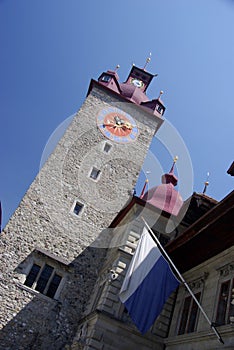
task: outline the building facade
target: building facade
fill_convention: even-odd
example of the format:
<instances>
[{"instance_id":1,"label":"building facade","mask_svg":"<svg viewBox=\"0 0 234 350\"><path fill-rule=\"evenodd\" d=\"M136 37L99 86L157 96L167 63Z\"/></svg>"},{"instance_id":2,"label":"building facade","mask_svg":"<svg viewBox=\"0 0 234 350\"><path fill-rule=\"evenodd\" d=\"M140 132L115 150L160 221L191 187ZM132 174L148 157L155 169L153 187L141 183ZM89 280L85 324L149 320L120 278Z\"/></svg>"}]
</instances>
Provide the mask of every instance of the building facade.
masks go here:
<instances>
[{"instance_id":1,"label":"building facade","mask_svg":"<svg viewBox=\"0 0 234 350\"><path fill-rule=\"evenodd\" d=\"M154 349L232 349L234 345L233 330L233 273L233 193L219 203L204 195L194 193L186 205L174 187L177 183L173 165L170 171L162 177L162 184L151 189L140 198L133 195L134 186L153 137L162 124L165 107L160 97L149 101L146 91L154 75L143 69L133 66L125 82L120 84L116 70L103 72L97 81L91 81L86 100L25 195L16 211L1 234L0 315L1 324L0 337L0 349L51 349L98 349L107 350L118 349L129 350L138 348L143 350ZM182 285L171 295L155 323L145 335L141 335L132 322L118 296L123 280L144 226L142 215L147 221L191 286L212 320L216 323L225 341L225 345L219 344Z\"/></svg>"}]
</instances>

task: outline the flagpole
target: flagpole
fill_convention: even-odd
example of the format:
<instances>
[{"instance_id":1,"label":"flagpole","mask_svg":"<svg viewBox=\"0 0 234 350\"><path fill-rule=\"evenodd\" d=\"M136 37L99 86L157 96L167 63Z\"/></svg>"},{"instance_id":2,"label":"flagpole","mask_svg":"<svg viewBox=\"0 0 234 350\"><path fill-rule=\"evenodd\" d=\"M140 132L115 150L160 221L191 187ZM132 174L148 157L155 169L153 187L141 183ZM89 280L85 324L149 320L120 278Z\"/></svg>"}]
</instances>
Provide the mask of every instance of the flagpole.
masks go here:
<instances>
[{"instance_id":1,"label":"flagpole","mask_svg":"<svg viewBox=\"0 0 234 350\"><path fill-rule=\"evenodd\" d=\"M174 269L181 280L181 281L187 289L190 294L194 300L201 311L203 315L211 327L213 331L216 335L219 341L223 344L224 344L224 342L221 336L217 330L214 325L210 320L202 307L194 294L185 280L172 261L167 253L164 249L160 242L149 226L145 219L142 217L141 217L145 224L152 238L162 251L168 261Z\"/></svg>"}]
</instances>

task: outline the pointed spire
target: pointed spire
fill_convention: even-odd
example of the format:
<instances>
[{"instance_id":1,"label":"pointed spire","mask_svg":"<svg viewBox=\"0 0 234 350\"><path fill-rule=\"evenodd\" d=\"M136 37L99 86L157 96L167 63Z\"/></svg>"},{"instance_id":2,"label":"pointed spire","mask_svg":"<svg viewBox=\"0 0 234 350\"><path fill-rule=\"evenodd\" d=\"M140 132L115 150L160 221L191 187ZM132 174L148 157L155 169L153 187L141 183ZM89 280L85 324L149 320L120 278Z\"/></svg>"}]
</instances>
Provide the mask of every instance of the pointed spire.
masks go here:
<instances>
[{"instance_id":1,"label":"pointed spire","mask_svg":"<svg viewBox=\"0 0 234 350\"><path fill-rule=\"evenodd\" d=\"M140 196L140 198L143 198L145 191L147 183L148 185L149 180L147 179L146 179L142 190Z\"/></svg>"},{"instance_id":2,"label":"pointed spire","mask_svg":"<svg viewBox=\"0 0 234 350\"><path fill-rule=\"evenodd\" d=\"M164 174L162 177L162 183L166 184L171 183L175 186L177 185L178 180L174 173L174 167L178 159L178 156L175 156L173 162L171 169L170 169L169 173Z\"/></svg>"},{"instance_id":3,"label":"pointed spire","mask_svg":"<svg viewBox=\"0 0 234 350\"><path fill-rule=\"evenodd\" d=\"M175 156L173 160L173 163L170 171L168 172L170 173L174 173L174 167L178 159L178 156Z\"/></svg>"}]
</instances>

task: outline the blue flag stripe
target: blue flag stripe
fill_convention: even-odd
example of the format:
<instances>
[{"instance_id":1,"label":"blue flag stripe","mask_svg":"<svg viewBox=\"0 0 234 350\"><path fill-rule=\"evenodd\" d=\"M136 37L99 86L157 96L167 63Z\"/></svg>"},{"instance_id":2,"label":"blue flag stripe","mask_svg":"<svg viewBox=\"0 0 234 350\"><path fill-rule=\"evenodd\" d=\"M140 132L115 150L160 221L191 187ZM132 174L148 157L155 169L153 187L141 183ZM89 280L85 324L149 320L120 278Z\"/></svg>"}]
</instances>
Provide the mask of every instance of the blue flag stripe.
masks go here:
<instances>
[{"instance_id":1,"label":"blue flag stripe","mask_svg":"<svg viewBox=\"0 0 234 350\"><path fill-rule=\"evenodd\" d=\"M176 288L179 284L179 282L174 275L165 259L161 256L139 287L125 303L125 305L133 321L139 330L144 334L151 326L153 324L160 313L166 301L170 295Z\"/></svg>"}]
</instances>

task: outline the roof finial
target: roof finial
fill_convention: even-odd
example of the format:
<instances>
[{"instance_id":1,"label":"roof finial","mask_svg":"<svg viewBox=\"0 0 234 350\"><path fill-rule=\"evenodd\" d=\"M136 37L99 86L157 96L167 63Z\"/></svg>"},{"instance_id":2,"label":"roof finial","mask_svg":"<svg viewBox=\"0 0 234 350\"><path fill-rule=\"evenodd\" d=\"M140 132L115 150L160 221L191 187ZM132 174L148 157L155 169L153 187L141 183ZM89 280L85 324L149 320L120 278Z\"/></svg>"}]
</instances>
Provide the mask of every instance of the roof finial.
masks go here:
<instances>
[{"instance_id":1,"label":"roof finial","mask_svg":"<svg viewBox=\"0 0 234 350\"><path fill-rule=\"evenodd\" d=\"M119 63L115 68L114 72L115 71L116 72L120 67Z\"/></svg>"},{"instance_id":2,"label":"roof finial","mask_svg":"<svg viewBox=\"0 0 234 350\"><path fill-rule=\"evenodd\" d=\"M145 181L145 183L141 192L140 197L142 199L144 195L146 187L146 186L149 181L147 178Z\"/></svg>"},{"instance_id":3,"label":"roof finial","mask_svg":"<svg viewBox=\"0 0 234 350\"><path fill-rule=\"evenodd\" d=\"M162 95L164 92L162 89L159 94L158 100L159 99L160 99Z\"/></svg>"},{"instance_id":4,"label":"roof finial","mask_svg":"<svg viewBox=\"0 0 234 350\"><path fill-rule=\"evenodd\" d=\"M178 157L179 156L175 156L173 160L173 163L170 171L169 172L169 173L173 173L174 172L174 168L176 161L177 163Z\"/></svg>"},{"instance_id":5,"label":"roof finial","mask_svg":"<svg viewBox=\"0 0 234 350\"><path fill-rule=\"evenodd\" d=\"M208 181L210 173L209 175L209 172L207 172L207 177L205 183L204 181L204 185L203 194L205 194L208 186L209 185L209 181Z\"/></svg>"},{"instance_id":6,"label":"roof finial","mask_svg":"<svg viewBox=\"0 0 234 350\"><path fill-rule=\"evenodd\" d=\"M143 68L144 71L147 65L151 60L151 51L148 58L147 56L146 62Z\"/></svg>"}]
</instances>

